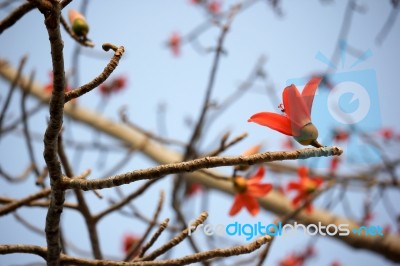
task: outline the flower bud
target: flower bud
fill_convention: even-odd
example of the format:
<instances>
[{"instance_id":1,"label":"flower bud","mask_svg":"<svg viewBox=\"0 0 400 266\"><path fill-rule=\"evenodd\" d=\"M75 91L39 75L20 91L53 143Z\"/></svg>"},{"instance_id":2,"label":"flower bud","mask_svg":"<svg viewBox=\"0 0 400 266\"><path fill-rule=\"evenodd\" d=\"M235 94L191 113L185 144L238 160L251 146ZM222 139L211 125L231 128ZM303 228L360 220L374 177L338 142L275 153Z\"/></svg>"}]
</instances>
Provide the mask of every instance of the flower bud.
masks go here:
<instances>
[{"instance_id":1,"label":"flower bud","mask_svg":"<svg viewBox=\"0 0 400 266\"><path fill-rule=\"evenodd\" d=\"M89 31L89 26L84 16L77 11L72 9L70 9L68 14L70 23L73 31L78 37L82 37L85 38Z\"/></svg>"}]
</instances>

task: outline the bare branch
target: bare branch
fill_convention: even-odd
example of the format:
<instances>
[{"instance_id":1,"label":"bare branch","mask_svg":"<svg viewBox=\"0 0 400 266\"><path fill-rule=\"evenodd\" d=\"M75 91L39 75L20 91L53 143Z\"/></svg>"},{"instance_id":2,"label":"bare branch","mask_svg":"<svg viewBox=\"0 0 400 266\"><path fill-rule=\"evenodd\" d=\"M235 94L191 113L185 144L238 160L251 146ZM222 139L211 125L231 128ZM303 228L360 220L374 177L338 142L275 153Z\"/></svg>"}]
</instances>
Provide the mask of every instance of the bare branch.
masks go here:
<instances>
[{"instance_id":1,"label":"bare branch","mask_svg":"<svg viewBox=\"0 0 400 266\"><path fill-rule=\"evenodd\" d=\"M5 30L12 26L20 19L26 14L35 8L35 5L31 3L28 2L23 4L10 13L9 15L0 22L0 34L2 34L4 30Z\"/></svg>"},{"instance_id":2,"label":"bare branch","mask_svg":"<svg viewBox=\"0 0 400 266\"><path fill-rule=\"evenodd\" d=\"M134 171L129 173L114 176L104 179L81 180L75 179L63 179L63 185L64 189L75 188L86 190L109 188L133 182L140 180L158 178L171 174L191 172L205 168L209 168L222 166L243 165L250 165L279 160L286 160L305 159L313 157L332 156L336 156L341 155L343 151L338 147L324 147L320 148L308 148L300 150L283 152L267 152L249 156L225 157L206 157L185 162L162 165L148 169Z\"/></svg>"},{"instance_id":3,"label":"bare branch","mask_svg":"<svg viewBox=\"0 0 400 266\"><path fill-rule=\"evenodd\" d=\"M107 79L116 68L117 67L120 60L125 51L123 45L115 50L114 55L111 59L110 61L104 69L102 73L95 78L90 82L84 85L65 94L65 102L67 102L84 94L89 92L98 86Z\"/></svg>"}]
</instances>

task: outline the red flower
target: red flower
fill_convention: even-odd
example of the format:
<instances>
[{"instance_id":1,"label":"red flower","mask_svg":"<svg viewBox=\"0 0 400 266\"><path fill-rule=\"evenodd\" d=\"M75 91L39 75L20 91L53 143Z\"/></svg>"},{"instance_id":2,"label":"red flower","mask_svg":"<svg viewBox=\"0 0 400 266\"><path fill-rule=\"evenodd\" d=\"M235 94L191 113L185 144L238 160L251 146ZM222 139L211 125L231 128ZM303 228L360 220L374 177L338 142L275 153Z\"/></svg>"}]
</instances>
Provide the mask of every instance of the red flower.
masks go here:
<instances>
[{"instance_id":1,"label":"red flower","mask_svg":"<svg viewBox=\"0 0 400 266\"><path fill-rule=\"evenodd\" d=\"M175 56L179 56L180 54L180 50L182 41L181 37L178 33L174 32L170 37L168 42L168 46L171 48L172 52Z\"/></svg>"},{"instance_id":2,"label":"red flower","mask_svg":"<svg viewBox=\"0 0 400 266\"><path fill-rule=\"evenodd\" d=\"M341 266L341 263L337 260L336 260L332 262L331 265L332 266Z\"/></svg>"},{"instance_id":3,"label":"red flower","mask_svg":"<svg viewBox=\"0 0 400 266\"><path fill-rule=\"evenodd\" d=\"M198 183L191 183L186 186L185 195L186 197L190 197L194 195L202 190L202 186Z\"/></svg>"},{"instance_id":4,"label":"red flower","mask_svg":"<svg viewBox=\"0 0 400 266\"><path fill-rule=\"evenodd\" d=\"M215 15L219 13L221 9L221 2L214 0L210 2L207 7L208 11L212 14Z\"/></svg>"},{"instance_id":5,"label":"red flower","mask_svg":"<svg viewBox=\"0 0 400 266\"><path fill-rule=\"evenodd\" d=\"M256 173L256 174L249 178L248 180L242 177L235 177L233 183L234 181L234 187L237 193L234 198L234 202L229 212L229 216L234 216L244 207L249 211L252 216L254 216L258 214L260 208L256 198L265 196L272 188L272 185L267 183L260 183L260 182L264 175L265 171L263 167L260 167Z\"/></svg>"},{"instance_id":6,"label":"red flower","mask_svg":"<svg viewBox=\"0 0 400 266\"><path fill-rule=\"evenodd\" d=\"M255 154L259 152L262 146L261 144L258 144L251 147L247 150L242 153L241 155L244 156L250 156ZM250 166L248 165L236 165L235 168L237 170L243 171L248 170Z\"/></svg>"},{"instance_id":7,"label":"red flower","mask_svg":"<svg viewBox=\"0 0 400 266\"><path fill-rule=\"evenodd\" d=\"M303 258L301 256L297 256L293 254L291 254L279 262L279 266L302 266L304 261L303 262Z\"/></svg>"},{"instance_id":8,"label":"red flower","mask_svg":"<svg viewBox=\"0 0 400 266\"><path fill-rule=\"evenodd\" d=\"M128 233L123 236L123 250L125 254L129 252L129 251L140 239L141 238L133 234L129 233Z\"/></svg>"},{"instance_id":9,"label":"red flower","mask_svg":"<svg viewBox=\"0 0 400 266\"><path fill-rule=\"evenodd\" d=\"M289 182L288 185L288 189L291 190L297 190L298 194L296 196L292 201L293 205L296 206L302 201L307 201L311 195L311 194L315 192L317 188L321 185L323 181L322 179L317 177L315 178L310 178L308 175L308 169L303 166L298 169L298 175L300 180L296 182ZM312 210L312 206L311 204L307 204L306 209L309 214Z\"/></svg>"},{"instance_id":10,"label":"red flower","mask_svg":"<svg viewBox=\"0 0 400 266\"><path fill-rule=\"evenodd\" d=\"M317 142L318 132L317 128L311 123L311 115L312 105L315 93L321 80L321 77L313 77L306 85L301 95L294 84L286 87L283 92L283 104L284 108L282 111L286 114L284 115L268 112L263 112L257 113L250 117L249 122L254 122L261 125L269 127L286 135L293 136L301 145L312 145L316 147L321 147L321 145Z\"/></svg>"},{"instance_id":11,"label":"red flower","mask_svg":"<svg viewBox=\"0 0 400 266\"><path fill-rule=\"evenodd\" d=\"M99 87L100 93L105 96L107 96L114 92L118 92L125 88L127 85L127 79L126 77L121 75L114 78L109 82L107 83L102 83Z\"/></svg>"},{"instance_id":12,"label":"red flower","mask_svg":"<svg viewBox=\"0 0 400 266\"><path fill-rule=\"evenodd\" d=\"M202 0L191 0L191 3L194 4L200 4L204 1Z\"/></svg>"}]
</instances>

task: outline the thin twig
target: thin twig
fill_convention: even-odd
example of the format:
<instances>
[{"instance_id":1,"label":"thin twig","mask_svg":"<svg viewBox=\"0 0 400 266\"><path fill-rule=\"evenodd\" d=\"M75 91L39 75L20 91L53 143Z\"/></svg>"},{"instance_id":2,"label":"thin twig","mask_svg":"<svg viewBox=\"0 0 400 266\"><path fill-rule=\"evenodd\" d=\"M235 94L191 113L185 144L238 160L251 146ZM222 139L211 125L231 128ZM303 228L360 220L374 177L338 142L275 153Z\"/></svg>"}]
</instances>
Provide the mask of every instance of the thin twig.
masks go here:
<instances>
[{"instance_id":1,"label":"thin twig","mask_svg":"<svg viewBox=\"0 0 400 266\"><path fill-rule=\"evenodd\" d=\"M75 98L77 98L90 91L97 87L107 79L116 68L117 67L120 60L125 51L123 46L121 46L114 51L114 55L110 60L110 61L104 69L102 73L100 74L90 82L78 88L66 93L65 96L65 103Z\"/></svg>"},{"instance_id":2,"label":"thin twig","mask_svg":"<svg viewBox=\"0 0 400 266\"><path fill-rule=\"evenodd\" d=\"M34 154L30 134L27 118L26 105L26 101L27 95L29 92L32 86L34 79L35 72L33 71L32 71L28 84L28 91L23 91L21 99L22 120L23 122L23 130L26 142L28 148L28 152L33 168L34 173L35 171L36 177L37 177L41 176L40 175Z\"/></svg>"},{"instance_id":3,"label":"thin twig","mask_svg":"<svg viewBox=\"0 0 400 266\"><path fill-rule=\"evenodd\" d=\"M186 227L183 231L168 242L148 255L140 259L140 261L148 261L153 260L159 256L163 254L181 242L188 237L189 233L189 231ZM192 225L194 229L191 229L194 231L197 227L199 225L204 223L208 216L207 212L204 212L200 214L200 215L192 224Z\"/></svg>"},{"instance_id":4,"label":"thin twig","mask_svg":"<svg viewBox=\"0 0 400 266\"><path fill-rule=\"evenodd\" d=\"M248 134L246 133L242 133L242 134L236 137L232 140L230 142L226 143L226 141L221 140L220 146L216 149L205 156L216 156L218 155L229 148L242 140L247 137Z\"/></svg>"},{"instance_id":5,"label":"thin twig","mask_svg":"<svg viewBox=\"0 0 400 266\"><path fill-rule=\"evenodd\" d=\"M164 230L168 227L169 219L170 218L166 218L159 226L159 227L152 237L149 242L142 246L142 247L138 256L140 258L142 258L147 250L155 243Z\"/></svg>"},{"instance_id":6,"label":"thin twig","mask_svg":"<svg viewBox=\"0 0 400 266\"><path fill-rule=\"evenodd\" d=\"M19 63L19 64L16 77L15 78L11 83L10 89L6 97L6 99L3 108L1 109L0 118L0 129L2 129L3 121L8 108L12 98L13 94L15 90L16 85L17 85L22 73L22 70L26 62L27 58L27 56L23 56ZM3 131L0 131L0 137L2 132Z\"/></svg>"},{"instance_id":7,"label":"thin twig","mask_svg":"<svg viewBox=\"0 0 400 266\"><path fill-rule=\"evenodd\" d=\"M77 189L74 190L78 203L78 208L85 220L86 225L89 233L90 242L92 249L93 254L96 259L102 259L102 253L101 251L96 228L96 224L90 212L89 208L81 191ZM64 150L62 139L62 134L59 134L58 139L58 154L61 162L66 173L67 177L72 178L74 175L68 159Z\"/></svg>"},{"instance_id":8,"label":"thin twig","mask_svg":"<svg viewBox=\"0 0 400 266\"><path fill-rule=\"evenodd\" d=\"M128 196L123 198L124 199L119 202L114 204L108 208L101 212L96 215L93 216L93 220L96 222L110 213L119 209L130 202L132 200L137 197L141 195L153 184L157 181L160 180L156 178L148 181L135 191Z\"/></svg>"},{"instance_id":9,"label":"thin twig","mask_svg":"<svg viewBox=\"0 0 400 266\"><path fill-rule=\"evenodd\" d=\"M27 179L27 178L32 171L33 169L33 165L31 164L26 167L26 169L19 175L14 177L4 171L0 165L0 175L4 177L7 181L14 183L19 182L21 182Z\"/></svg>"},{"instance_id":10,"label":"thin twig","mask_svg":"<svg viewBox=\"0 0 400 266\"><path fill-rule=\"evenodd\" d=\"M13 202L1 207L0 210L0 216L2 216L14 211L18 208L31 202L38 199L48 196L50 193L50 189L46 189L39 191L40 192L28 196L24 198Z\"/></svg>"},{"instance_id":11,"label":"thin twig","mask_svg":"<svg viewBox=\"0 0 400 266\"><path fill-rule=\"evenodd\" d=\"M128 261L132 259L139 251L145 240L157 222L159 214L161 212L164 201L164 191L161 191L160 194L159 202L158 203L157 208L150 223L149 223L147 228L145 232L142 236L140 240L131 247L128 251L124 260L124 261Z\"/></svg>"},{"instance_id":12,"label":"thin twig","mask_svg":"<svg viewBox=\"0 0 400 266\"><path fill-rule=\"evenodd\" d=\"M5 30L11 27L12 26L20 19L26 14L35 8L35 5L31 3L27 2L29 3L25 3L18 7L13 11L5 18L0 22L0 34L2 34L4 30Z\"/></svg>"}]
</instances>

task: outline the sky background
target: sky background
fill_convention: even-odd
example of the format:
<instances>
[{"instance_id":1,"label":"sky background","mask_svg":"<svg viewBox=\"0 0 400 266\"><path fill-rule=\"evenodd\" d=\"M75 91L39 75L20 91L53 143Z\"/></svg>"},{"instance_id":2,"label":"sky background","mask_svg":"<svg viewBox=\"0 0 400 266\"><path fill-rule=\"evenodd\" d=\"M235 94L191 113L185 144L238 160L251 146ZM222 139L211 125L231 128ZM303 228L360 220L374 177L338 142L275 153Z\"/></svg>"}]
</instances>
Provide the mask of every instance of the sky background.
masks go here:
<instances>
[{"instance_id":1,"label":"sky background","mask_svg":"<svg viewBox=\"0 0 400 266\"><path fill-rule=\"evenodd\" d=\"M126 105L129 119L151 131L158 132L158 105L165 104L166 131L163 135L180 140L187 140L192 132L185 121L197 118L203 99L213 59L213 53L200 53L190 44L184 44L179 57L174 56L165 44L173 32L186 35L209 18L203 10L194 6L187 0L161 1L90 1L86 16L90 26L89 38L97 44L94 49L83 48L79 61L79 84L87 83L100 73L112 55L102 51L101 44L107 42L125 46L126 52L117 69L111 76L126 75L129 84L125 90L110 97L106 104L97 90L78 99L78 104L97 111L102 105L105 117L118 120L118 110ZM215 121L204 137L200 148L204 153L216 146L221 135L229 129L232 137L247 132L250 136L223 154L237 155L250 146L262 142L264 146L263 151L281 150L284 138L280 133L246 122L252 114L262 111L278 111L282 89L293 80L298 80L328 70L327 65L315 57L319 54L331 59L337 44L347 1L286 1L281 2L282 17L278 15L267 1L259 1L235 17L224 44L226 55L221 58L212 98L218 102L232 93L249 75L260 56L266 57L265 67L266 80L257 80L253 87ZM331 70L332 78L345 77L356 83L372 77L372 81L364 84L370 96L372 111L358 128L376 131L382 127L392 128L399 133L397 75L400 65L400 24L397 19L382 44L377 44L376 38L392 9L389 1L359 1L364 11L354 13L346 42L361 52L370 51L371 56L356 66L351 66L359 57L346 53L337 63L335 71ZM24 70L26 76L35 68L37 81L48 84L51 68L50 47L42 16L37 10L29 13L0 36L0 58L8 60L15 68L23 55L29 55ZM337 258L343 265L392 265L381 257L363 250L354 250L331 238L318 237L317 243L317 256L306 265L328 265ZM105 254L115 257L122 257L121 245L123 233L130 232L140 234L147 226L139 221L113 214L99 223L100 241ZM272 222L275 214L264 211L254 218L244 211L234 217L227 216L233 198L214 191L210 195L209 218L206 223L228 224L236 221L246 223L261 221ZM19 132L2 137L0 144L0 166L11 174L17 175L29 161L23 135ZM93 170L91 177L100 177L125 155L124 151L110 153L86 152L80 158L73 149L67 149L76 174L89 167ZM1 243L20 243L45 245L45 238L29 231L10 216L0 217ZM321 141L328 139L331 129L341 125L332 117L327 106L328 91L320 89L316 97L312 115L313 121L319 128ZM379 160L373 152L354 140L355 146L344 153L345 162L338 171L345 173L351 173ZM67 239L81 249L90 250L83 219L73 211L64 210L63 223ZM309 241L304 236L276 240L267 262L273 265L292 251L300 251ZM133 202L149 216L156 207L156 199L160 189L164 189L169 201L171 190L171 175L158 182L144 195ZM86 126L77 124L66 119L66 138L90 143L95 136L105 143L117 143L108 137L98 135ZM45 166L42 157L43 146L41 138L46 126L48 111L44 108L30 119L30 128L40 136L34 146L40 167ZM10 185L0 178L0 194L19 198L35 190L34 181ZM218 27L212 26L197 37L204 48L215 48L220 31ZM44 228L45 210L22 208L18 213L37 226ZM155 165L143 155L133 154L129 163L117 172L121 173ZM41 261L39 257L28 255L0 256L0 265L17 265L32 261ZM66 71L70 74L75 44L62 29ZM365 190L349 191L349 200L358 220L362 214L360 210L366 194ZM201 196L195 196L184 206L188 219L196 217L201 211ZM377 214L372 223L381 226L392 222L379 202L375 208ZM291 163L311 165L325 171L330 159L311 159ZM6 122L18 117L20 94L15 93ZM108 204L94 197L92 193L85 193L94 212L101 210ZM264 181L285 183L290 177L268 172ZM351 109L363 103L363 98L353 101L346 95L340 102ZM172 256L188 254L192 252L184 242ZM392 159L398 158L398 143L388 146ZM2 105L9 85L0 80ZM171 209L166 204L160 219L171 217ZM108 189L102 192L106 198L116 198L115 191ZM400 200L398 191L387 191L394 202ZM80 1L75 1L62 12L66 16L68 8L79 8ZM227 10L236 1L223 1L222 10ZM138 184L123 186L124 192L134 191ZM209 249L206 238L199 237L204 249ZM342 215L346 215L340 205L332 211ZM10 11L0 9L0 18L4 18ZM315 204L322 207L325 197L320 197ZM30 100L27 106L34 107L37 100ZM170 234L165 234L158 243L163 243ZM267 93L267 88L274 91L276 98ZM223 172L230 174L231 168L222 168ZM227 246L226 239L217 244ZM72 194L68 199L74 201Z\"/></svg>"}]
</instances>

